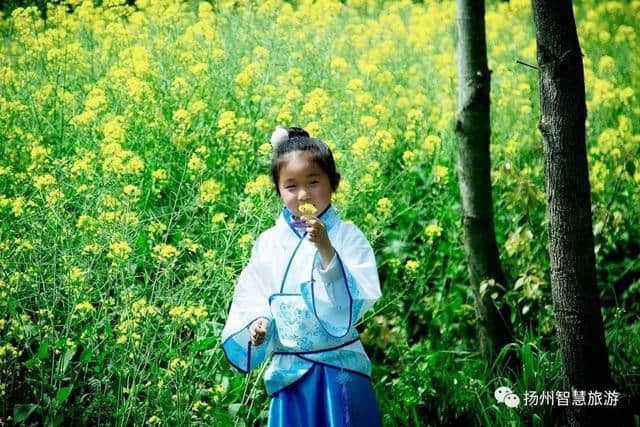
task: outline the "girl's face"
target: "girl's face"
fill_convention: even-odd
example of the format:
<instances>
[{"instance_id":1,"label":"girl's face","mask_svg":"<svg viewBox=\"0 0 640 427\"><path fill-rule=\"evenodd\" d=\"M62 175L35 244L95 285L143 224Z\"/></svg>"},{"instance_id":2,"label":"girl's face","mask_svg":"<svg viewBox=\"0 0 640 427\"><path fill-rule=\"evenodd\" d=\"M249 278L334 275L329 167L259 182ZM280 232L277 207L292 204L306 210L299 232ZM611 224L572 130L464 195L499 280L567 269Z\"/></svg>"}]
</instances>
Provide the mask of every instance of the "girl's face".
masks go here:
<instances>
[{"instance_id":1,"label":"girl's face","mask_svg":"<svg viewBox=\"0 0 640 427\"><path fill-rule=\"evenodd\" d=\"M322 212L331 203L332 190L328 176L315 162L308 160L308 155L300 151L294 151L286 155L286 162L281 166L278 184L281 198L288 209L296 216L301 216L305 214L299 211L299 206L305 203L310 203L314 204L317 210L315 214Z\"/></svg>"}]
</instances>

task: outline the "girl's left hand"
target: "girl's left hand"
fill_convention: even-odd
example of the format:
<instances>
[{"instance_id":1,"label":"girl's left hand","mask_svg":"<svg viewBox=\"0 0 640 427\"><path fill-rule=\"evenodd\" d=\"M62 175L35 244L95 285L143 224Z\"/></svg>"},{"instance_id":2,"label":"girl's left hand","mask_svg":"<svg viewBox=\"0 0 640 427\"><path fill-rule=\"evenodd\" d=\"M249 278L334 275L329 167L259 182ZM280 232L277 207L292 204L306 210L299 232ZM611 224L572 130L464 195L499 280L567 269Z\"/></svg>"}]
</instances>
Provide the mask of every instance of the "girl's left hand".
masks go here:
<instances>
[{"instance_id":1,"label":"girl's left hand","mask_svg":"<svg viewBox=\"0 0 640 427\"><path fill-rule=\"evenodd\" d=\"M326 268L333 257L335 251L328 236L325 223L321 220L314 216L304 216L301 218L307 225L306 229L310 241L314 243L322 259L322 267Z\"/></svg>"},{"instance_id":2,"label":"girl's left hand","mask_svg":"<svg viewBox=\"0 0 640 427\"><path fill-rule=\"evenodd\" d=\"M307 225L306 231L307 231L310 241L314 243L319 250L324 251L329 251L332 247L326 228L325 222L314 216L302 216L301 218Z\"/></svg>"}]
</instances>

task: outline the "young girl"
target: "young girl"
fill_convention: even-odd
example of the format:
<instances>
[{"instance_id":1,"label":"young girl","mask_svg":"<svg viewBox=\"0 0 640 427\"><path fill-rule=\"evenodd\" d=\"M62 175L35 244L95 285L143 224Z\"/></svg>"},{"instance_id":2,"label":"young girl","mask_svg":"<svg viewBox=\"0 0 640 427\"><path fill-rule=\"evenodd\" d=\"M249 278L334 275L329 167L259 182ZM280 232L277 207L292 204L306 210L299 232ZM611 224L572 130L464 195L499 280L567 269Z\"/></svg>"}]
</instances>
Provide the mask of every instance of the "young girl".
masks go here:
<instances>
[{"instance_id":1,"label":"young girl","mask_svg":"<svg viewBox=\"0 0 640 427\"><path fill-rule=\"evenodd\" d=\"M247 373L273 354L273 358L264 375L266 390L272 396L269 415L269 426L361 426L373 427L380 425L380 415L371 381L371 363L364 350L354 325L381 295L376 263L371 246L358 226L342 221L331 204L332 193L337 190L340 180L331 151L322 140L313 138L303 129L277 126L271 138L274 149L271 167L271 174L276 192L285 205L274 226L260 234L255 243L248 263L241 273L235 290L227 321L222 333L222 346L229 363L243 373ZM314 214L305 213L306 209L315 209Z\"/></svg>"}]
</instances>

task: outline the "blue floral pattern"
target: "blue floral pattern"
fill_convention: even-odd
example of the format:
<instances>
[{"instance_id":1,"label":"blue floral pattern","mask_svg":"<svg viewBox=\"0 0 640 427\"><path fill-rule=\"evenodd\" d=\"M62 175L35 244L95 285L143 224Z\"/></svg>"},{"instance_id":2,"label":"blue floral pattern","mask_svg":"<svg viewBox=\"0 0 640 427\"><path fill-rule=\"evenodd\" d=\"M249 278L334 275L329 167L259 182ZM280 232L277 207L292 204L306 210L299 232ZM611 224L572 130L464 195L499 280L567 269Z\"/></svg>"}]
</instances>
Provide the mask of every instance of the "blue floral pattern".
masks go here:
<instances>
[{"instance_id":1,"label":"blue floral pattern","mask_svg":"<svg viewBox=\"0 0 640 427\"><path fill-rule=\"evenodd\" d=\"M303 352L334 348L358 337L359 335L356 329L352 327L343 337L337 338L328 334L303 298L301 294L273 294L270 299L271 308L275 325L274 352Z\"/></svg>"}]
</instances>

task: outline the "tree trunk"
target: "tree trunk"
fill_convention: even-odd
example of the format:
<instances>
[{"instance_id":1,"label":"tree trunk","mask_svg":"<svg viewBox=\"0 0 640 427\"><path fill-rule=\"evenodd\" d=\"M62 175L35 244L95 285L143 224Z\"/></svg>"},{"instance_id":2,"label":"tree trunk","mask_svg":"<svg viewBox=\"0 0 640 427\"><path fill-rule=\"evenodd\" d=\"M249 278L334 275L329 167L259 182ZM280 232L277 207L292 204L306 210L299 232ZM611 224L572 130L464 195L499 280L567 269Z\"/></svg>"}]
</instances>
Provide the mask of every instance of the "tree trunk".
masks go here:
<instances>
[{"instance_id":1,"label":"tree trunk","mask_svg":"<svg viewBox=\"0 0 640 427\"><path fill-rule=\"evenodd\" d=\"M457 172L461 198L464 234L464 244L471 283L474 290L478 334L481 352L489 361L493 361L504 345L514 341L508 306L504 304L497 308L505 288L505 279L501 265L494 231L492 193L490 173L490 72L488 68L485 37L484 0L457 0L457 26L458 40L457 49L458 71L458 114L456 124L457 146ZM486 287L486 292L481 292L482 281L491 279L498 285ZM495 301L491 296L495 291L498 295ZM513 354L508 356L509 361L514 362Z\"/></svg>"},{"instance_id":2,"label":"tree trunk","mask_svg":"<svg viewBox=\"0 0 640 427\"><path fill-rule=\"evenodd\" d=\"M540 94L541 115L539 127L542 133L543 144L552 294L559 347L564 370L564 391L584 391L587 402L589 391L611 391L615 389L611 379L596 280L595 261L591 212L590 189L585 139L586 106L582 57L570 0L532 0L533 15L536 31ZM575 406L571 400L569 406L561 407L564 411L557 422L574 426L631 425L630 415L622 414L620 401L616 406Z\"/></svg>"}]
</instances>

